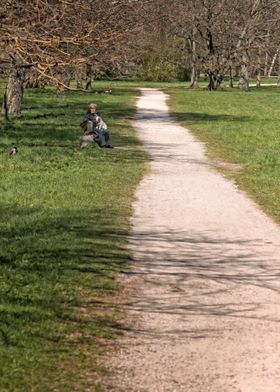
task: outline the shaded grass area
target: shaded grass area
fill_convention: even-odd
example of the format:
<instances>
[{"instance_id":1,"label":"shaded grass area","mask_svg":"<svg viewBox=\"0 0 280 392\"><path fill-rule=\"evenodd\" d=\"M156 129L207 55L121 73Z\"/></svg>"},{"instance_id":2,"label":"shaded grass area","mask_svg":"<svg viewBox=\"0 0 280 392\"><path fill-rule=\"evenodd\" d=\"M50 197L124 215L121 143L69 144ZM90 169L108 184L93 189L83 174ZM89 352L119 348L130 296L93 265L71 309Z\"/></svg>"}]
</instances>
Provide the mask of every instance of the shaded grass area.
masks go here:
<instances>
[{"instance_id":1,"label":"shaded grass area","mask_svg":"<svg viewBox=\"0 0 280 392\"><path fill-rule=\"evenodd\" d=\"M206 143L210 157L228 162L241 164L243 169L237 172L231 172L230 176L234 178L241 188L249 192L253 197L276 221L280 223L280 190L279 186L280 176L280 127L279 123L280 111L280 90L274 87L263 87L265 88L253 89L247 93L240 92L236 90L225 90L211 92L207 91L175 90L168 92L171 94L170 105L176 119L185 126L190 128L199 139Z\"/></svg>"},{"instance_id":2,"label":"shaded grass area","mask_svg":"<svg viewBox=\"0 0 280 392\"><path fill-rule=\"evenodd\" d=\"M0 158L0 186L1 190L0 213L0 261L1 265L0 284L0 391L62 391L101 390L99 379L107 371L98 365L98 358L104 342L118 335L118 314L109 304L117 291L116 274L130 261L126 243L134 189L143 173L146 158L138 147L138 142L129 122L134 116L135 90L123 87L115 87L113 95L93 95L82 93L63 93L58 97L52 89L25 91L22 118L11 118L8 123L1 117ZM80 150L78 138L81 133L79 125L89 102L96 102L110 129L115 149L101 149L95 144ZM20 150L16 156L10 158L9 151L14 144Z\"/></svg>"}]
</instances>

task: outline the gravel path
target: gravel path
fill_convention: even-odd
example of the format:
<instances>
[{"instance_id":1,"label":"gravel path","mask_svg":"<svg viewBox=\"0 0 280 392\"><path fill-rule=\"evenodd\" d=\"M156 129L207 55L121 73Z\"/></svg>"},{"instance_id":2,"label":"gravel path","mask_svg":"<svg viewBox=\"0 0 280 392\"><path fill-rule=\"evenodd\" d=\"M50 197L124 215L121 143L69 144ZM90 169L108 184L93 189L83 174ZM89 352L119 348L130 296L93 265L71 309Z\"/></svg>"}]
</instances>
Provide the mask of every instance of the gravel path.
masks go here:
<instances>
[{"instance_id":1,"label":"gravel path","mask_svg":"<svg viewBox=\"0 0 280 392\"><path fill-rule=\"evenodd\" d=\"M107 389L115 391L190 392L280 392L280 229L250 200L231 183L218 173L205 156L204 149L187 130L178 125L169 118L165 94L155 89L142 89L135 126L146 149L152 156L151 171L143 180L137 189L131 243L135 261L132 271L124 275L123 280L129 289L123 304L128 316L124 326L125 334L120 340L120 348L112 361L113 376Z\"/></svg>"}]
</instances>

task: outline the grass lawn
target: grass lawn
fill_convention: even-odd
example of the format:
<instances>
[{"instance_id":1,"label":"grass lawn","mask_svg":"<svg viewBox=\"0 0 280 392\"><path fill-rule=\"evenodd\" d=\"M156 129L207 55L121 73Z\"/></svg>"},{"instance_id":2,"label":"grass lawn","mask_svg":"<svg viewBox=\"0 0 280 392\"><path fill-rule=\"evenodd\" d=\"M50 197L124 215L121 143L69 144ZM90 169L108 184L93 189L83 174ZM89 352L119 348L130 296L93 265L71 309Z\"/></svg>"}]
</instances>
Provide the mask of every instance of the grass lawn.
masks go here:
<instances>
[{"instance_id":1,"label":"grass lawn","mask_svg":"<svg viewBox=\"0 0 280 392\"><path fill-rule=\"evenodd\" d=\"M1 130L0 145L0 183L1 191L0 214L0 260L1 264L0 285L0 391L100 391L99 379L105 371L98 365L98 356L103 347L103 342L113 338L119 333L118 314L112 307L112 298L119 289L114 276L128 263L130 255L125 249L134 190L144 171L146 158L139 148L139 144L129 122L134 117L135 90L115 85L113 95L66 92L58 96L52 89L25 91L22 118L0 119ZM101 149L95 144L80 150L78 140L81 130L79 125L89 102L96 102L110 129L115 149ZM13 144L18 147L18 154L10 158L9 153Z\"/></svg>"},{"instance_id":2,"label":"grass lawn","mask_svg":"<svg viewBox=\"0 0 280 392\"><path fill-rule=\"evenodd\" d=\"M51 89L26 91L21 119L11 118L9 122L0 117L0 183L1 191L0 214L0 260L1 264L0 285L0 391L102 391L100 380L107 372L99 364L98 358L106 343L121 333L118 322L120 316L111 305L118 290L115 276L131 259L126 244L134 190L144 172L147 159L141 150L130 123L135 111L135 86L158 87L170 94L170 104L173 115L179 122L188 127L207 145L210 157L224 161L241 164L242 170L226 172L280 223L280 191L279 187L280 167L280 124L280 89L268 87L253 89L247 93L226 89L220 91L188 90L185 83L150 83L133 81L128 82L113 82L113 95L66 92L58 95ZM81 133L79 125L89 102L96 102L110 129L115 149L99 149L95 144L80 150L78 138ZM13 144L20 150L14 158L8 155ZM96 82L96 89L108 88L108 82Z\"/></svg>"},{"instance_id":3,"label":"grass lawn","mask_svg":"<svg viewBox=\"0 0 280 392\"><path fill-rule=\"evenodd\" d=\"M170 102L171 110L174 116L180 123L189 128L207 145L210 157L227 162L242 164L242 170L227 172L231 177L258 202L261 207L280 223L280 123L280 90L275 87L252 88L250 92L241 92L235 89L216 91L173 89L168 91L171 96Z\"/></svg>"}]
</instances>

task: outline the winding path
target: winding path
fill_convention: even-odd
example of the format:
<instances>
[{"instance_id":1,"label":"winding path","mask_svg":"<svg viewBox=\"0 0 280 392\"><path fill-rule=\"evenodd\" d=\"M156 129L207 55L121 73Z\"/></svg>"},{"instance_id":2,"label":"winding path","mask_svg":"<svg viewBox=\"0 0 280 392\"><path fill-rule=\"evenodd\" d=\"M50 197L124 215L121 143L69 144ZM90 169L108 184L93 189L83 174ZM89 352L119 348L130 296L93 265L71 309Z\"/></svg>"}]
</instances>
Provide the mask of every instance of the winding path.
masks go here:
<instances>
[{"instance_id":1,"label":"winding path","mask_svg":"<svg viewBox=\"0 0 280 392\"><path fill-rule=\"evenodd\" d=\"M128 316L124 326L126 332L120 340L120 348L111 362L113 371L110 390L119 391L176 392L280 392L280 229L250 200L231 183L218 173L205 156L204 147L184 128L178 125L169 118L165 94L155 89L142 89L142 95L138 101L138 113L134 125L152 159L150 173L144 177L136 192L135 211L132 219L133 227L130 241L135 260L132 270L123 277L125 284L130 288L123 304Z\"/></svg>"}]
</instances>

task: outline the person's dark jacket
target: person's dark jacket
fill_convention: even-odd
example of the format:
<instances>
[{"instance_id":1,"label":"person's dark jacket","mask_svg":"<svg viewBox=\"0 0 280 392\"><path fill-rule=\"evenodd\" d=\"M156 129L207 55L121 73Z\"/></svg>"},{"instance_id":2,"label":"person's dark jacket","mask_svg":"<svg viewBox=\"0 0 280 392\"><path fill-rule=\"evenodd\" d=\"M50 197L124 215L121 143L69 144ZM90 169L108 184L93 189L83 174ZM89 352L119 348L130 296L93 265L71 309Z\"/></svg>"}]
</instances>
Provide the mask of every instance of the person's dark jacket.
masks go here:
<instances>
[{"instance_id":1,"label":"person's dark jacket","mask_svg":"<svg viewBox=\"0 0 280 392\"><path fill-rule=\"evenodd\" d=\"M96 113L86 112L86 115L85 113L83 121L80 125L85 131L87 128L87 122L90 121L93 123L93 128L94 130L97 126L96 115Z\"/></svg>"}]
</instances>

